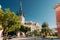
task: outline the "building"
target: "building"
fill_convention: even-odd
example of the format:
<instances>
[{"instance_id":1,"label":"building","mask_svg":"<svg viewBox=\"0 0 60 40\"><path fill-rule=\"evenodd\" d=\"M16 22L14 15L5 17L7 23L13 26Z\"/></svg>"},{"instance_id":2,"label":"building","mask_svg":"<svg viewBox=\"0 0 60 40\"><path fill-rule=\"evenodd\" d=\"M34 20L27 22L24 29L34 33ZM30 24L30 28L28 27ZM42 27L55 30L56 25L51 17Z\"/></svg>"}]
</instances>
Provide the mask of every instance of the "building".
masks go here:
<instances>
[{"instance_id":1,"label":"building","mask_svg":"<svg viewBox=\"0 0 60 40\"><path fill-rule=\"evenodd\" d=\"M60 4L56 4L55 8L54 8L56 12L56 21L57 29L58 37L60 37Z\"/></svg>"},{"instance_id":2,"label":"building","mask_svg":"<svg viewBox=\"0 0 60 40\"><path fill-rule=\"evenodd\" d=\"M25 18L23 14L22 7L22 3L20 1L20 8L18 14L19 12L19 17L20 21L23 25L31 28L31 32L32 31L37 29L38 31L40 28L40 27L39 23L34 22L30 21L25 21Z\"/></svg>"}]
</instances>

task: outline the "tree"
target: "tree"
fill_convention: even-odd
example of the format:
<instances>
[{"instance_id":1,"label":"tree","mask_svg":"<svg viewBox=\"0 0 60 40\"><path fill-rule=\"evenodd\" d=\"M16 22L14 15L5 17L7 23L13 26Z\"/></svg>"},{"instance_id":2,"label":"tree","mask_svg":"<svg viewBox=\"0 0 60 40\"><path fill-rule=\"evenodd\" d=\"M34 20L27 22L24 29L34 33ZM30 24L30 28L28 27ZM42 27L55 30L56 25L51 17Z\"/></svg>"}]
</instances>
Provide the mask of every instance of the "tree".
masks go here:
<instances>
[{"instance_id":1,"label":"tree","mask_svg":"<svg viewBox=\"0 0 60 40\"><path fill-rule=\"evenodd\" d=\"M42 30L41 31L43 35L43 37L46 37L48 34L50 29L49 28L47 23L45 21L42 25Z\"/></svg>"},{"instance_id":2,"label":"tree","mask_svg":"<svg viewBox=\"0 0 60 40\"><path fill-rule=\"evenodd\" d=\"M10 32L20 28L21 23L19 21L18 15L17 17L13 11L12 13L8 7L6 10L6 12L3 12L0 8L0 16L1 14L0 19L2 20L0 20L3 30L3 36L4 36L3 40L7 40L8 31L9 32Z\"/></svg>"},{"instance_id":3,"label":"tree","mask_svg":"<svg viewBox=\"0 0 60 40\"><path fill-rule=\"evenodd\" d=\"M29 31L31 31L31 28L21 25L20 30L20 32L24 32L25 34Z\"/></svg>"},{"instance_id":4,"label":"tree","mask_svg":"<svg viewBox=\"0 0 60 40\"><path fill-rule=\"evenodd\" d=\"M34 36L39 36L40 35L38 30L35 30L32 32Z\"/></svg>"},{"instance_id":5,"label":"tree","mask_svg":"<svg viewBox=\"0 0 60 40\"><path fill-rule=\"evenodd\" d=\"M0 9L0 24L1 26L2 22L4 16L4 13L2 9Z\"/></svg>"},{"instance_id":6,"label":"tree","mask_svg":"<svg viewBox=\"0 0 60 40\"><path fill-rule=\"evenodd\" d=\"M33 37L40 37L40 31L38 30L33 30L35 31L28 32L27 35Z\"/></svg>"}]
</instances>

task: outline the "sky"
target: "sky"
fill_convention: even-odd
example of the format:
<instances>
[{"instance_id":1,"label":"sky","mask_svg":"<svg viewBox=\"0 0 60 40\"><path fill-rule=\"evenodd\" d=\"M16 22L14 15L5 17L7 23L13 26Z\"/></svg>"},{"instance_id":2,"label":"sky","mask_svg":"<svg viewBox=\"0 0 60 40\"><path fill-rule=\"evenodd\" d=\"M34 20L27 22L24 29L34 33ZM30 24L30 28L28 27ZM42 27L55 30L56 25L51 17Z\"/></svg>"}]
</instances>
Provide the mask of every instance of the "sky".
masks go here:
<instances>
[{"instance_id":1,"label":"sky","mask_svg":"<svg viewBox=\"0 0 60 40\"><path fill-rule=\"evenodd\" d=\"M55 5L59 3L60 3L60 0L21 0L22 2L22 6L23 12L25 16L25 20L28 21L32 20L34 22L38 22L40 25L41 26L43 22L47 22L50 28L56 28L56 13L54 9ZM11 11L17 13L19 11L20 5L20 0L0 0L0 4L3 10L5 10L5 8L10 8Z\"/></svg>"}]
</instances>

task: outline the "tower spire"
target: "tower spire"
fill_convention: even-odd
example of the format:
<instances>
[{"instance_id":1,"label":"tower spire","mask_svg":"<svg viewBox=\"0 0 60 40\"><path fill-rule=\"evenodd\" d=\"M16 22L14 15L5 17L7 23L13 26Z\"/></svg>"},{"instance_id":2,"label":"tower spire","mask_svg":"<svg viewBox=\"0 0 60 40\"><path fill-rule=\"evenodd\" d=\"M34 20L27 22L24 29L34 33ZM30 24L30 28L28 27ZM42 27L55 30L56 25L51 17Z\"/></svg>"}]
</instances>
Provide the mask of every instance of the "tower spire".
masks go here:
<instances>
[{"instance_id":1,"label":"tower spire","mask_svg":"<svg viewBox=\"0 0 60 40\"><path fill-rule=\"evenodd\" d=\"M22 8L22 4L21 0L20 0L20 4L19 13L20 14L19 17L21 23L24 24L25 22L25 18L23 14Z\"/></svg>"},{"instance_id":2,"label":"tower spire","mask_svg":"<svg viewBox=\"0 0 60 40\"><path fill-rule=\"evenodd\" d=\"M22 10L22 4L21 0L20 1L20 10Z\"/></svg>"},{"instance_id":3,"label":"tower spire","mask_svg":"<svg viewBox=\"0 0 60 40\"><path fill-rule=\"evenodd\" d=\"M19 9L20 16L23 16L22 5L22 4L21 0L20 1L20 11Z\"/></svg>"}]
</instances>

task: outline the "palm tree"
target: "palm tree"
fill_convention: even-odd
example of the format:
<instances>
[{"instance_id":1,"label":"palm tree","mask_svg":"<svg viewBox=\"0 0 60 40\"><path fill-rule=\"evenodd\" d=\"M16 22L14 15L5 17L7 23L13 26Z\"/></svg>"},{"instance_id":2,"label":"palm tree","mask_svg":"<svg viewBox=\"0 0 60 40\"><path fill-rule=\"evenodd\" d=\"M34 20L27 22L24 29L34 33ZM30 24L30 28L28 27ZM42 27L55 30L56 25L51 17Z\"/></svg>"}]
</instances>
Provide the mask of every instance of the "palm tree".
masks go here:
<instances>
[{"instance_id":1,"label":"palm tree","mask_svg":"<svg viewBox=\"0 0 60 40\"><path fill-rule=\"evenodd\" d=\"M49 34L49 30L50 30L47 23L45 21L42 25L42 30L41 31L43 35L43 37L45 37Z\"/></svg>"}]
</instances>

